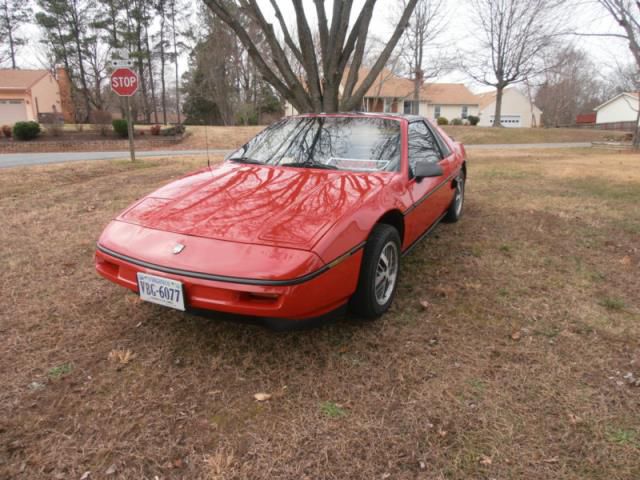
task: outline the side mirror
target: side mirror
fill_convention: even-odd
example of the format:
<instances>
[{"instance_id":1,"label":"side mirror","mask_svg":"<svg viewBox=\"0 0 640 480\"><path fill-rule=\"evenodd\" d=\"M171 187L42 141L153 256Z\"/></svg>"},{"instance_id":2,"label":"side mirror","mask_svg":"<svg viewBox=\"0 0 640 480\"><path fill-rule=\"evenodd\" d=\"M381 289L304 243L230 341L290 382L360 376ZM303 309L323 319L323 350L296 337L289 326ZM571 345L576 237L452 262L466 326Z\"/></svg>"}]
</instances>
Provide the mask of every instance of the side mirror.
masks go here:
<instances>
[{"instance_id":1,"label":"side mirror","mask_svg":"<svg viewBox=\"0 0 640 480\"><path fill-rule=\"evenodd\" d=\"M416 163L414 174L416 179L419 180L422 178L433 177L438 177L443 175L444 173L441 166L437 163L430 162L422 160Z\"/></svg>"}]
</instances>

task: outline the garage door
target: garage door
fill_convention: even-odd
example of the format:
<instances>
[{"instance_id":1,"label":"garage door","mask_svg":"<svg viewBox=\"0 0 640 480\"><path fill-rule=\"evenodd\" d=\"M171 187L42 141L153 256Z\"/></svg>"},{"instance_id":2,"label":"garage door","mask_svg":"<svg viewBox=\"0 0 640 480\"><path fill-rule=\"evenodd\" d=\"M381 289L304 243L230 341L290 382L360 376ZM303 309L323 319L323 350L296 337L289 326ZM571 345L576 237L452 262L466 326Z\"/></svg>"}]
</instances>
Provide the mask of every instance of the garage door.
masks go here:
<instances>
[{"instance_id":1,"label":"garage door","mask_svg":"<svg viewBox=\"0 0 640 480\"><path fill-rule=\"evenodd\" d=\"M23 121L27 120L26 111L24 100L20 99L0 99L0 125L9 124L13 124L18 121Z\"/></svg>"},{"instance_id":2,"label":"garage door","mask_svg":"<svg viewBox=\"0 0 640 480\"><path fill-rule=\"evenodd\" d=\"M504 127L521 127L521 116L519 115L502 115L501 118L501 122ZM491 116L490 121L492 125L494 121L494 116Z\"/></svg>"}]
</instances>

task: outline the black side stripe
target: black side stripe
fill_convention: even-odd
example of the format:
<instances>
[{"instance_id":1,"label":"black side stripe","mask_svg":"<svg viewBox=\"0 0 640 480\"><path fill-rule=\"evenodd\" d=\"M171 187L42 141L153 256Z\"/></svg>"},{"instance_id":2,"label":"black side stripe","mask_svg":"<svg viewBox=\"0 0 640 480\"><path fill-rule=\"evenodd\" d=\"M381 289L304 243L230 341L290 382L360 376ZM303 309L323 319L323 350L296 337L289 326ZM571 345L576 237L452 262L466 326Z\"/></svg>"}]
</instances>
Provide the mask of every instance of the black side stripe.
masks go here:
<instances>
[{"instance_id":1,"label":"black side stripe","mask_svg":"<svg viewBox=\"0 0 640 480\"><path fill-rule=\"evenodd\" d=\"M428 199L431 195L435 194L438 190L444 186L457 176L459 172L455 172L448 177L442 182L432 190L431 190L424 195L403 213L404 217L410 213L422 203Z\"/></svg>"},{"instance_id":2,"label":"black side stripe","mask_svg":"<svg viewBox=\"0 0 640 480\"><path fill-rule=\"evenodd\" d=\"M300 277L288 280L269 280L219 275L190 271L163 266L133 258L116 252L98 244L97 249L102 252L113 257L135 265L166 273L201 279L230 283L265 286L288 286L297 285L309 281L313 279L337 265L343 260L354 254L364 246L365 242L361 242L344 254L315 271Z\"/></svg>"}]
</instances>

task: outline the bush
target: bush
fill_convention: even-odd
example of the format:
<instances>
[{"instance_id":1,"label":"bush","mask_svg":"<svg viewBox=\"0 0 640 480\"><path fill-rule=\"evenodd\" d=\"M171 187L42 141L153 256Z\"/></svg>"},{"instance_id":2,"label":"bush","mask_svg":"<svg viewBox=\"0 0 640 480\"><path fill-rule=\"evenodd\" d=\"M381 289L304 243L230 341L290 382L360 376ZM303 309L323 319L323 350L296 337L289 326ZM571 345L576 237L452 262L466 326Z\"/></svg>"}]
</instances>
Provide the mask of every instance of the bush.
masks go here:
<instances>
[{"instance_id":1,"label":"bush","mask_svg":"<svg viewBox=\"0 0 640 480\"><path fill-rule=\"evenodd\" d=\"M161 127L159 124L155 124L150 127L150 134L153 136L158 136L160 133Z\"/></svg>"},{"instance_id":2,"label":"bush","mask_svg":"<svg viewBox=\"0 0 640 480\"><path fill-rule=\"evenodd\" d=\"M467 118L471 126L475 126L479 123L480 119L480 117L471 115L470 114Z\"/></svg>"},{"instance_id":3,"label":"bush","mask_svg":"<svg viewBox=\"0 0 640 480\"><path fill-rule=\"evenodd\" d=\"M17 140L26 141L34 139L40 134L41 130L40 126L37 122L33 121L25 121L21 122L16 122L13 128L13 135Z\"/></svg>"},{"instance_id":4,"label":"bush","mask_svg":"<svg viewBox=\"0 0 640 480\"><path fill-rule=\"evenodd\" d=\"M123 119L116 119L112 121L112 123L113 129L117 135L123 138L129 137L128 136L128 125L127 120Z\"/></svg>"},{"instance_id":5,"label":"bush","mask_svg":"<svg viewBox=\"0 0 640 480\"><path fill-rule=\"evenodd\" d=\"M450 124L455 126L459 126L463 125L463 121L462 120L458 118L455 118L451 120Z\"/></svg>"},{"instance_id":6,"label":"bush","mask_svg":"<svg viewBox=\"0 0 640 480\"><path fill-rule=\"evenodd\" d=\"M3 125L1 128L2 133L3 133L6 138L11 138L12 136L12 128L8 125Z\"/></svg>"},{"instance_id":7,"label":"bush","mask_svg":"<svg viewBox=\"0 0 640 480\"><path fill-rule=\"evenodd\" d=\"M437 118L437 124L441 126L444 125L448 125L449 123L447 118L441 116Z\"/></svg>"}]
</instances>

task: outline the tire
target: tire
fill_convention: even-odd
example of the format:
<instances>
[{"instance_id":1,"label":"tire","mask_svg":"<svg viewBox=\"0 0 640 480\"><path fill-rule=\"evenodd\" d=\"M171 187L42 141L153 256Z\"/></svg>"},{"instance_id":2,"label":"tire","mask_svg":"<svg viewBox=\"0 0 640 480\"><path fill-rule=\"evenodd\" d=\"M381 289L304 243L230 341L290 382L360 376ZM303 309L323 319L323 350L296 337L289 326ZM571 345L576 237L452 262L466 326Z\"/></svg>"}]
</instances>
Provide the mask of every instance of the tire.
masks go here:
<instances>
[{"instance_id":1,"label":"tire","mask_svg":"<svg viewBox=\"0 0 640 480\"><path fill-rule=\"evenodd\" d=\"M365 245L357 288L349 303L352 312L361 317L372 319L378 318L388 310L393 300L397 287L400 270L400 237L398 232L394 227L384 224L379 224L374 227Z\"/></svg>"},{"instance_id":2,"label":"tire","mask_svg":"<svg viewBox=\"0 0 640 480\"><path fill-rule=\"evenodd\" d=\"M455 223L460 219L463 213L466 181L466 176L462 170L456 180L456 186L454 196L450 205L447 210L443 221L449 223Z\"/></svg>"}]
</instances>

